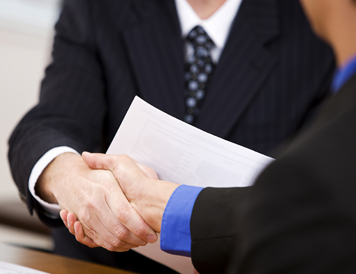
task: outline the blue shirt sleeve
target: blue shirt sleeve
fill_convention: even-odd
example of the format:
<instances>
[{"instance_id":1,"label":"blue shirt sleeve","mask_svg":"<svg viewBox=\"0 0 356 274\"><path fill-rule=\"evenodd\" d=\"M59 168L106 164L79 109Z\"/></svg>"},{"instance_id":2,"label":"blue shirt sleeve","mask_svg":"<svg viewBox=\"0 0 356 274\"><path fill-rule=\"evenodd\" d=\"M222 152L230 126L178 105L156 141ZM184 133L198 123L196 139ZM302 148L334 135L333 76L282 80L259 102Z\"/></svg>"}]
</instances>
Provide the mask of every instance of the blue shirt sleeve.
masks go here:
<instances>
[{"instance_id":1,"label":"blue shirt sleeve","mask_svg":"<svg viewBox=\"0 0 356 274\"><path fill-rule=\"evenodd\" d=\"M356 56L354 56L354 57L348 60L343 67L339 68L336 72L332 83L332 89L335 94L356 72Z\"/></svg>"},{"instance_id":2,"label":"blue shirt sleeve","mask_svg":"<svg viewBox=\"0 0 356 274\"><path fill-rule=\"evenodd\" d=\"M169 200L165 209L162 219L160 240L161 248L164 251L168 253L190 257L191 251L190 221L195 201L200 192L204 188L184 185L181 185L174 191Z\"/></svg>"}]
</instances>

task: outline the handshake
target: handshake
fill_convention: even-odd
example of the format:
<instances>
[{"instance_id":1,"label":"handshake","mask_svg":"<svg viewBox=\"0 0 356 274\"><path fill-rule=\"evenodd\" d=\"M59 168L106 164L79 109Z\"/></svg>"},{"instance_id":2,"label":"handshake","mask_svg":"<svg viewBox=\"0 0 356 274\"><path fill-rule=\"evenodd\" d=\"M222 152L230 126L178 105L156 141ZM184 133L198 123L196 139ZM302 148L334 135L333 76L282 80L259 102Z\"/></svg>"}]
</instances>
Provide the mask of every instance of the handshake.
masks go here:
<instances>
[{"instance_id":1,"label":"handshake","mask_svg":"<svg viewBox=\"0 0 356 274\"><path fill-rule=\"evenodd\" d=\"M161 223L164 210L171 195L179 185L174 183L159 180L155 171L148 167L138 163L126 155L116 155L94 154L84 152L81 156L71 153L65 153L60 155L48 165L40 177L36 185L36 193L45 200L51 203L57 203L61 208L60 216L68 229L75 236L77 241L92 248L100 246L110 251L122 252L132 248L156 242L161 229Z\"/></svg>"}]
</instances>

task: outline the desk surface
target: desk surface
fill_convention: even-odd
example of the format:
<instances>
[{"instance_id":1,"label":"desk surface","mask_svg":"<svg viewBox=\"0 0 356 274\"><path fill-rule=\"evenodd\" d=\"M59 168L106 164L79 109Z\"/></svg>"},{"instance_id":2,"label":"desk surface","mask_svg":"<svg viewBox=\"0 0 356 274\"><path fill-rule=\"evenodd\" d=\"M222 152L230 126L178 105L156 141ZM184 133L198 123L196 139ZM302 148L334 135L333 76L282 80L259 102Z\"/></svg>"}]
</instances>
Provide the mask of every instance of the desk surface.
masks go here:
<instances>
[{"instance_id":1,"label":"desk surface","mask_svg":"<svg viewBox=\"0 0 356 274\"><path fill-rule=\"evenodd\" d=\"M124 271L113 268L85 262L56 255L44 253L44 252L35 251L0 243L0 260L6 262L16 264L27 267L46 272L53 274L65 274L70 273L83 274L95 274L99 273L108 274L134 274L131 272Z\"/></svg>"}]
</instances>

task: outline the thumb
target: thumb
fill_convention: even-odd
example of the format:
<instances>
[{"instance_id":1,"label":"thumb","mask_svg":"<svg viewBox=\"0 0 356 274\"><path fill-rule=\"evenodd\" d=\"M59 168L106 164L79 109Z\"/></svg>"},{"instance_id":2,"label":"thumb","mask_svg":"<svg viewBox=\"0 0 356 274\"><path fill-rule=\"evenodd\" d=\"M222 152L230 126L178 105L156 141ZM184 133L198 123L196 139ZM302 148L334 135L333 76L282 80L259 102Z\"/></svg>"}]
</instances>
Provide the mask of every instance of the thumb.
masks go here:
<instances>
[{"instance_id":1,"label":"thumb","mask_svg":"<svg viewBox=\"0 0 356 274\"><path fill-rule=\"evenodd\" d=\"M95 169L99 169L110 170L114 169L115 166L115 162L113 156L108 155L100 153L95 153L83 152L82 154L82 158L83 160L90 168Z\"/></svg>"},{"instance_id":2,"label":"thumb","mask_svg":"<svg viewBox=\"0 0 356 274\"><path fill-rule=\"evenodd\" d=\"M140 176L148 174L154 179L158 178L154 170L147 167L143 165L138 166L136 161L135 161L126 155L112 155L108 154L96 153L83 152L82 155L83 160L90 168L95 169L109 170L118 178L117 176L122 175Z\"/></svg>"}]
</instances>

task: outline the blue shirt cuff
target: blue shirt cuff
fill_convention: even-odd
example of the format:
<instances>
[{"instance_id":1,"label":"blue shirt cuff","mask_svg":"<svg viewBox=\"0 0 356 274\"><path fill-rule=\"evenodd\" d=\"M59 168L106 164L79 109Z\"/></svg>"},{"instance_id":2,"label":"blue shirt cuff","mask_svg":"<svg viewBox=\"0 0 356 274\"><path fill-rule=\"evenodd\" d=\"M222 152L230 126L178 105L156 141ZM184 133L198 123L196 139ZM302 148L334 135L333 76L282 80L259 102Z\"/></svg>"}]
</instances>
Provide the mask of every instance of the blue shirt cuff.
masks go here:
<instances>
[{"instance_id":1,"label":"blue shirt cuff","mask_svg":"<svg viewBox=\"0 0 356 274\"><path fill-rule=\"evenodd\" d=\"M169 200L165 209L162 219L160 240L161 248L164 251L168 253L190 257L191 251L191 245L190 222L193 208L198 195L203 188L193 186L181 185L174 191Z\"/></svg>"},{"instance_id":2,"label":"blue shirt cuff","mask_svg":"<svg viewBox=\"0 0 356 274\"><path fill-rule=\"evenodd\" d=\"M339 68L336 72L332 83L332 90L335 94L355 73L356 75L356 56L354 56L354 57L348 60L343 67Z\"/></svg>"}]
</instances>

